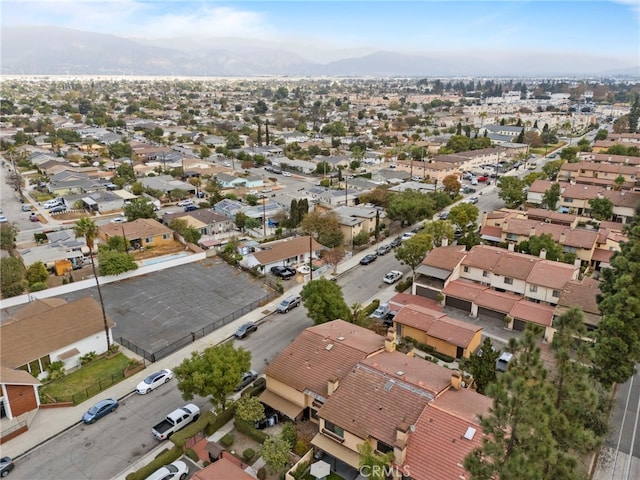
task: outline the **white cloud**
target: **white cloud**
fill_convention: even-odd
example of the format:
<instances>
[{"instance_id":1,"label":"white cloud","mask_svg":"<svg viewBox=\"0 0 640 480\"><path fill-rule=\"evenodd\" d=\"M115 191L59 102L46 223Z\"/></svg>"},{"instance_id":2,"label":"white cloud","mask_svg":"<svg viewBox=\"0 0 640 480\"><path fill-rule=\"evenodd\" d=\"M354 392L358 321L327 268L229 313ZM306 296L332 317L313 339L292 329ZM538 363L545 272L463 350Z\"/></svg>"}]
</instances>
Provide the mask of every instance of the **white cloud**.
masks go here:
<instances>
[{"instance_id":1,"label":"white cloud","mask_svg":"<svg viewBox=\"0 0 640 480\"><path fill-rule=\"evenodd\" d=\"M632 10L636 17L636 19L640 24L640 1L638 0L610 0L611 2L627 6Z\"/></svg>"}]
</instances>

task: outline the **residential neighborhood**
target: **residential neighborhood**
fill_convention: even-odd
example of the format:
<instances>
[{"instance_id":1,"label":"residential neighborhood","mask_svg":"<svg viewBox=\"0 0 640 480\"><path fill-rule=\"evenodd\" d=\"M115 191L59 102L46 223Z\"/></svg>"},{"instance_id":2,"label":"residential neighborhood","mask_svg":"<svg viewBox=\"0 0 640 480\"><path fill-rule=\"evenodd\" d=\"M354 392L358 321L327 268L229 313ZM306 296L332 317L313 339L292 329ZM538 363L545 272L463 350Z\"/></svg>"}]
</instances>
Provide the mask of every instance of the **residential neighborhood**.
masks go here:
<instances>
[{"instance_id":1,"label":"residential neighborhood","mask_svg":"<svg viewBox=\"0 0 640 480\"><path fill-rule=\"evenodd\" d=\"M1 448L19 479L39 471L67 477L144 479L161 468L185 470L190 478L307 478L408 480L502 478L501 469L527 461L535 478L596 478L618 425L619 389L633 378L640 355L634 335L639 324L637 257L640 218L639 85L623 80L399 78L395 81L283 77L180 80L52 78L6 79L0 89L0 139L2 195L2 268L0 312ZM73 430L85 428L87 456L96 455L97 431L82 417L92 411L114 451L73 471L62 465L42 466L56 434L62 452L74 452ZM164 417L175 423L188 419L161 447L151 436L151 427ZM166 369L160 392L136 393L138 385ZM623 457L640 470L632 438ZM510 452L508 439L521 443L524 454ZM292 297L301 308L277 308ZM522 428L536 432L535 438L519 437ZM542 459L539 442L554 452ZM384 476L373 477L372 467L384 468ZM187 408L179 421L172 416L176 409ZM568 433L554 424L575 428Z\"/></svg>"}]
</instances>

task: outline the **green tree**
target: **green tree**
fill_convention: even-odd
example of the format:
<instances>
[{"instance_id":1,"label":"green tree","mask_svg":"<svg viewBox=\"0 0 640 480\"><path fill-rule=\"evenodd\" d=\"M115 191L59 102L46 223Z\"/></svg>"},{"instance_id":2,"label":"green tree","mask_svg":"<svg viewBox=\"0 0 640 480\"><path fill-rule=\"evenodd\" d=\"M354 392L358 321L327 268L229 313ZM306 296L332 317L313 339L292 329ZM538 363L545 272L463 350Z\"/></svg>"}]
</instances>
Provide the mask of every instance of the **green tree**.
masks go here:
<instances>
[{"instance_id":1,"label":"green tree","mask_svg":"<svg viewBox=\"0 0 640 480\"><path fill-rule=\"evenodd\" d=\"M81 217L75 224L73 228L74 232L76 238L80 237L84 237L87 246L91 252L93 252L95 239L97 238L99 229L98 227L92 219L88 217Z\"/></svg>"},{"instance_id":2,"label":"green tree","mask_svg":"<svg viewBox=\"0 0 640 480\"><path fill-rule=\"evenodd\" d=\"M199 153L199 158L204 159L206 159L210 157L212 153L211 149L206 145L204 145L200 148Z\"/></svg>"},{"instance_id":3,"label":"green tree","mask_svg":"<svg viewBox=\"0 0 640 480\"><path fill-rule=\"evenodd\" d=\"M245 222L245 228L248 229L256 229L262 226L262 222L259 218L247 217L246 221Z\"/></svg>"},{"instance_id":4,"label":"green tree","mask_svg":"<svg viewBox=\"0 0 640 480\"><path fill-rule=\"evenodd\" d=\"M456 153L470 150L471 144L471 139L465 135L456 134L456 135L451 136L444 148L447 151L454 153Z\"/></svg>"},{"instance_id":5,"label":"green tree","mask_svg":"<svg viewBox=\"0 0 640 480\"><path fill-rule=\"evenodd\" d=\"M604 421L593 421L603 416L599 410L600 399L589 376L589 351L591 343L586 340L587 334L581 309L573 308L561 314L554 322L555 331L551 347L555 360L555 375L552 381L555 391L555 407L558 413L558 419L551 425L554 435L560 445L564 445L573 450L583 453L593 450L598 444L599 437L606 431L606 414Z\"/></svg>"},{"instance_id":6,"label":"green tree","mask_svg":"<svg viewBox=\"0 0 640 480\"><path fill-rule=\"evenodd\" d=\"M595 334L596 340L594 347L594 375L605 387L615 383L623 383L634 374L636 365L640 360L640 296L637 289L640 284L640 207L636 207L634 215L627 230L628 241L621 244L621 250L614 254L610 262L611 268L603 269L600 286L602 293L598 298L598 304L603 317L599 324Z\"/></svg>"},{"instance_id":7,"label":"green tree","mask_svg":"<svg viewBox=\"0 0 640 480\"><path fill-rule=\"evenodd\" d=\"M505 205L509 208L515 208L521 205L526 200L525 185L524 181L517 177L513 176L504 176L499 179L498 184L499 191L498 196L505 201Z\"/></svg>"},{"instance_id":8,"label":"green tree","mask_svg":"<svg viewBox=\"0 0 640 480\"><path fill-rule=\"evenodd\" d=\"M251 368L251 353L241 347L236 348L232 342L227 342L216 346L207 348L201 352L192 352L190 357L186 358L173 370L177 380L177 387L180 391L184 400L191 400L195 396L208 397L215 410L222 411L227 405L227 397L233 393L242 378L242 374Z\"/></svg>"},{"instance_id":9,"label":"green tree","mask_svg":"<svg viewBox=\"0 0 640 480\"><path fill-rule=\"evenodd\" d=\"M221 185L216 177L212 177L207 183L203 189L209 194L209 201L210 205L214 205L223 199L223 196L221 192Z\"/></svg>"},{"instance_id":10,"label":"green tree","mask_svg":"<svg viewBox=\"0 0 640 480\"><path fill-rule=\"evenodd\" d=\"M305 284L301 292L301 296L309 318L313 320L315 324L321 324L337 319L350 320L350 310L343 297L342 291L340 287L337 283L324 278L320 278L309 282Z\"/></svg>"},{"instance_id":11,"label":"green tree","mask_svg":"<svg viewBox=\"0 0 640 480\"><path fill-rule=\"evenodd\" d=\"M590 208L590 214L592 218L599 220L606 220L610 219L613 215L613 203L607 198L593 198L588 201Z\"/></svg>"},{"instance_id":12,"label":"green tree","mask_svg":"<svg viewBox=\"0 0 640 480\"><path fill-rule=\"evenodd\" d=\"M550 180L555 181L556 178L561 167L564 162L561 158L557 160L549 161L543 165L542 170L545 174Z\"/></svg>"},{"instance_id":13,"label":"green tree","mask_svg":"<svg viewBox=\"0 0 640 480\"><path fill-rule=\"evenodd\" d=\"M451 222L444 220L435 220L437 221L425 222L423 232L429 234L433 241L433 248L435 248L443 245L443 241L446 239L448 245L451 245L454 239L455 230Z\"/></svg>"},{"instance_id":14,"label":"green tree","mask_svg":"<svg viewBox=\"0 0 640 480\"><path fill-rule=\"evenodd\" d=\"M258 196L254 194L248 194L245 196L245 200L248 205L253 206L257 205L259 200Z\"/></svg>"},{"instance_id":15,"label":"green tree","mask_svg":"<svg viewBox=\"0 0 640 480\"><path fill-rule=\"evenodd\" d=\"M630 112L628 115L628 120L629 132L636 133L638 129L638 122L640 118L640 94L636 93L634 95L633 101L631 105Z\"/></svg>"},{"instance_id":16,"label":"green tree","mask_svg":"<svg viewBox=\"0 0 640 480\"><path fill-rule=\"evenodd\" d=\"M435 201L427 195L423 193L409 189L403 192L396 193L390 198L387 210L387 216L392 220L400 221L402 225L410 225L426 218L432 217L435 212Z\"/></svg>"},{"instance_id":17,"label":"green tree","mask_svg":"<svg viewBox=\"0 0 640 480\"><path fill-rule=\"evenodd\" d=\"M241 420L252 424L264 418L265 416L265 411L264 406L260 401L257 396L251 395L243 395L235 402L235 416Z\"/></svg>"},{"instance_id":18,"label":"green tree","mask_svg":"<svg viewBox=\"0 0 640 480\"><path fill-rule=\"evenodd\" d=\"M406 240L397 248L395 255L396 259L400 261L401 264L411 266L413 276L415 279L415 268L421 264L428 251L430 251L433 247L433 239L430 234L423 231Z\"/></svg>"},{"instance_id":19,"label":"green tree","mask_svg":"<svg viewBox=\"0 0 640 480\"><path fill-rule=\"evenodd\" d=\"M246 228L246 224L248 217L242 212L237 212L235 216L234 222L237 228L242 231Z\"/></svg>"},{"instance_id":20,"label":"green tree","mask_svg":"<svg viewBox=\"0 0 640 480\"><path fill-rule=\"evenodd\" d=\"M19 231L16 225L12 223L4 223L0 225L0 248L4 250L13 251L15 242L18 231Z\"/></svg>"},{"instance_id":21,"label":"green tree","mask_svg":"<svg viewBox=\"0 0 640 480\"><path fill-rule=\"evenodd\" d=\"M553 237L549 234L542 234L538 236L534 235L519 243L516 248L518 252L526 253L531 255L538 256L543 249L546 251L546 259L554 261L562 261L563 255L563 246L553 240Z\"/></svg>"},{"instance_id":22,"label":"green tree","mask_svg":"<svg viewBox=\"0 0 640 480\"><path fill-rule=\"evenodd\" d=\"M481 446L473 450L464 460L464 467L471 475L471 480L510 479L577 479L575 472L575 460L562 451L554 437L551 426L556 417L553 404L553 392L540 356L540 349L536 343L541 330L529 324L522 339L510 341L510 349L515 353L507 371L499 376L498 381L487 386L487 394L494 401L488 415L481 416L480 421L484 434Z\"/></svg>"},{"instance_id":23,"label":"green tree","mask_svg":"<svg viewBox=\"0 0 640 480\"><path fill-rule=\"evenodd\" d=\"M560 158L570 163L573 163L577 161L577 157L578 149L577 147L568 146L563 149L560 153Z\"/></svg>"},{"instance_id":24,"label":"green tree","mask_svg":"<svg viewBox=\"0 0 640 480\"><path fill-rule=\"evenodd\" d=\"M267 438L262 445L261 455L272 474L277 472L287 465L289 458L289 452L293 446L288 443L279 434L275 439L270 437Z\"/></svg>"},{"instance_id":25,"label":"green tree","mask_svg":"<svg viewBox=\"0 0 640 480\"><path fill-rule=\"evenodd\" d=\"M144 188L143 184L137 181L131 184L131 193L134 195L142 195L144 192Z\"/></svg>"},{"instance_id":26,"label":"green tree","mask_svg":"<svg viewBox=\"0 0 640 480\"><path fill-rule=\"evenodd\" d=\"M141 197L132 200L129 204L124 206L124 213L128 221L133 221L140 218L156 219L155 208L151 200L145 197Z\"/></svg>"},{"instance_id":27,"label":"green tree","mask_svg":"<svg viewBox=\"0 0 640 480\"><path fill-rule=\"evenodd\" d=\"M544 192L542 200L542 205L546 207L551 210L556 210L557 204L559 202L560 198L561 191L559 183L554 183Z\"/></svg>"},{"instance_id":28,"label":"green tree","mask_svg":"<svg viewBox=\"0 0 640 480\"><path fill-rule=\"evenodd\" d=\"M605 140L608 136L608 130L606 129L599 129L596 134L594 138L595 141Z\"/></svg>"},{"instance_id":29,"label":"green tree","mask_svg":"<svg viewBox=\"0 0 640 480\"><path fill-rule=\"evenodd\" d=\"M4 298L12 297L22 294L26 286L24 278L25 273L24 266L19 258L15 257L4 257L0 259L0 290Z\"/></svg>"},{"instance_id":30,"label":"green tree","mask_svg":"<svg viewBox=\"0 0 640 480\"><path fill-rule=\"evenodd\" d=\"M344 239L344 235L340 229L340 219L337 213L331 211L326 213L310 212L305 216L300 225L301 229L307 234L313 235L317 239L319 243L329 248L333 248L343 244Z\"/></svg>"},{"instance_id":31,"label":"green tree","mask_svg":"<svg viewBox=\"0 0 640 480\"><path fill-rule=\"evenodd\" d=\"M544 179L546 175L544 172L537 172L533 171L526 174L523 179L525 183L527 186L531 186L537 179Z\"/></svg>"},{"instance_id":32,"label":"green tree","mask_svg":"<svg viewBox=\"0 0 640 480\"><path fill-rule=\"evenodd\" d=\"M479 212L477 207L470 203L461 202L451 208L447 219L465 235L469 233L474 232L478 229L477 220Z\"/></svg>"},{"instance_id":33,"label":"green tree","mask_svg":"<svg viewBox=\"0 0 640 480\"><path fill-rule=\"evenodd\" d=\"M359 463L360 471L372 480L386 480L387 477L385 473L394 460L394 455L392 451L385 453L379 453L374 450L370 443L365 441L364 443L357 445L357 449L360 456Z\"/></svg>"},{"instance_id":34,"label":"green tree","mask_svg":"<svg viewBox=\"0 0 640 480\"><path fill-rule=\"evenodd\" d=\"M118 250L114 250L101 246L98 253L99 272L101 276L112 275L118 275L125 272L137 269L138 267L132 254Z\"/></svg>"},{"instance_id":35,"label":"green tree","mask_svg":"<svg viewBox=\"0 0 640 480\"><path fill-rule=\"evenodd\" d=\"M452 195L458 195L459 191L460 191L461 185L456 175L447 175L443 180L444 191Z\"/></svg>"},{"instance_id":36,"label":"green tree","mask_svg":"<svg viewBox=\"0 0 640 480\"><path fill-rule=\"evenodd\" d=\"M487 387L496 381L497 377L496 370L496 361L500 355L500 351L493 349L490 337L485 337L480 349L477 353L462 361L462 367L472 375L477 389L478 393L485 394Z\"/></svg>"},{"instance_id":37,"label":"green tree","mask_svg":"<svg viewBox=\"0 0 640 480\"><path fill-rule=\"evenodd\" d=\"M32 285L36 283L40 283L45 282L48 278L48 272L45 266L42 262L38 261L29 266L26 271L26 279L29 285Z\"/></svg>"}]
</instances>

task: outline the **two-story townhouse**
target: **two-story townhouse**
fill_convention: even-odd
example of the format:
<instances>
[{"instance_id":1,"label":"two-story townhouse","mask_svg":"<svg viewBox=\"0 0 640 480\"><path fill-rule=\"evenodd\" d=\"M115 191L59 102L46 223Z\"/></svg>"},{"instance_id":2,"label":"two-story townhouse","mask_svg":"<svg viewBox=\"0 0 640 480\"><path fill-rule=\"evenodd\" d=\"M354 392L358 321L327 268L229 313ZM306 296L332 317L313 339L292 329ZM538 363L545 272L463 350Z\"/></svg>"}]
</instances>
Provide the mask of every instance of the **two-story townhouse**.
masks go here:
<instances>
[{"instance_id":1,"label":"two-story townhouse","mask_svg":"<svg viewBox=\"0 0 640 480\"><path fill-rule=\"evenodd\" d=\"M590 277L585 277L581 280L573 280L566 283L562 288L558 302L554 309L554 322L564 313L570 309L575 307L580 309L583 315L584 324L589 331L595 330L603 317L596 300L601 293L599 281Z\"/></svg>"},{"instance_id":2,"label":"two-story townhouse","mask_svg":"<svg viewBox=\"0 0 640 480\"><path fill-rule=\"evenodd\" d=\"M413 281L412 293L419 296L436 300L443 289L452 281L460 277L460 264L466 256L466 247L458 245L452 246L445 246L434 249L430 252L422 263L416 270L416 279L420 277L420 282Z\"/></svg>"},{"instance_id":3,"label":"two-story townhouse","mask_svg":"<svg viewBox=\"0 0 640 480\"><path fill-rule=\"evenodd\" d=\"M635 209L638 204L640 204L640 192L606 190L602 190L600 193L602 197L610 200L613 205L613 216L612 220L616 222L621 222L625 224L633 218Z\"/></svg>"},{"instance_id":4,"label":"two-story townhouse","mask_svg":"<svg viewBox=\"0 0 640 480\"><path fill-rule=\"evenodd\" d=\"M260 401L280 412L291 419L306 419L318 424L318 411L337 387L342 379L359 361L383 351L385 347L384 338L368 329L340 320L333 321L307 328L274 359L265 370L266 389L260 396Z\"/></svg>"},{"instance_id":5,"label":"two-story townhouse","mask_svg":"<svg viewBox=\"0 0 640 480\"><path fill-rule=\"evenodd\" d=\"M527 299L537 303L543 302L547 304L554 305L558 303L562 289L567 282L578 279L579 267L558 262L543 259L535 262L525 281L525 290L523 294Z\"/></svg>"},{"instance_id":6,"label":"two-story townhouse","mask_svg":"<svg viewBox=\"0 0 640 480\"><path fill-rule=\"evenodd\" d=\"M632 189L640 175L640 165L632 166L634 165L615 164L602 162L586 161L582 161L578 163L573 163L565 162L560 169L557 178L560 181L568 182L572 180L579 184L585 184L596 185L604 187L612 187L615 183L618 177L622 177L624 181L622 189Z\"/></svg>"},{"instance_id":7,"label":"two-story townhouse","mask_svg":"<svg viewBox=\"0 0 640 480\"><path fill-rule=\"evenodd\" d=\"M542 180L538 179L533 182L529 188L527 192L527 198L526 200L528 204L539 205L543 203L543 198L546 191L550 189L551 186L554 182L547 180Z\"/></svg>"}]
</instances>

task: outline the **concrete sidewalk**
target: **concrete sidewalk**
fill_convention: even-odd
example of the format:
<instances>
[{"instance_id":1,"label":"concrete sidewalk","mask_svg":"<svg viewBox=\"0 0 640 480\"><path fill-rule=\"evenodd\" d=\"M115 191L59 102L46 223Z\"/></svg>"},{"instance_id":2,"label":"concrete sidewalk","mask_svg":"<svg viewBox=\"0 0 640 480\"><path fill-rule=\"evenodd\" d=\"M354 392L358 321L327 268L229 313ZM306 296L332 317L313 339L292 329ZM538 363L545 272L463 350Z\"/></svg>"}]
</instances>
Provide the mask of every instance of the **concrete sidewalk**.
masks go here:
<instances>
[{"instance_id":1,"label":"concrete sidewalk","mask_svg":"<svg viewBox=\"0 0 640 480\"><path fill-rule=\"evenodd\" d=\"M35 413L25 414L29 421L29 430L24 433L0 446L0 456L9 456L15 459L22 456L72 427L80 423L82 416L95 402L97 398L91 398L80 404L72 407L41 409ZM252 311L191 344L187 347L152 364L154 371L166 368L173 368L191 355L192 351L201 351L206 348L216 345L230 338L241 324L251 321L258 323L271 314L264 314L265 309L272 313L280 302L282 298L278 297L262 308ZM150 373L148 368L101 392L101 397L111 397L119 400L133 394L138 383ZM339 264L337 271L339 275L358 265L360 259L369 251L375 249L372 247ZM287 291L288 294L299 294L304 284L297 284ZM140 358L135 354L121 347L121 351L131 358Z\"/></svg>"}]
</instances>

